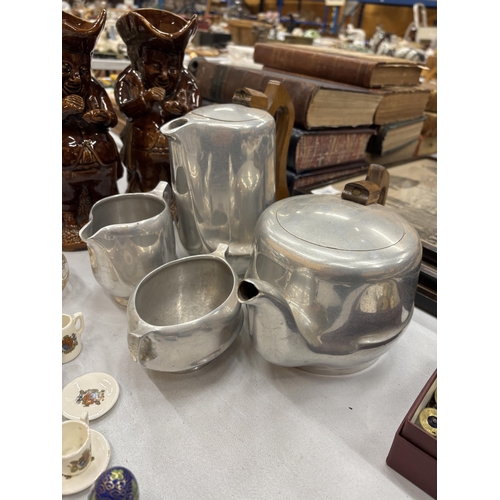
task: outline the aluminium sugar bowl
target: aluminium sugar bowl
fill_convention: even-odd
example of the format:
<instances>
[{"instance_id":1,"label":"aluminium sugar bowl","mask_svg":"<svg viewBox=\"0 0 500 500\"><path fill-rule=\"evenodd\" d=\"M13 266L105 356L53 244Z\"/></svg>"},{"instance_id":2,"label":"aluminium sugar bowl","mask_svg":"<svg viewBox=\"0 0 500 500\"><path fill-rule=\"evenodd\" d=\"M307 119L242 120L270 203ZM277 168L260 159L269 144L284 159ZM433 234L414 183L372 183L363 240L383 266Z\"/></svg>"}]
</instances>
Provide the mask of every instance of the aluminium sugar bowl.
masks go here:
<instances>
[{"instance_id":1,"label":"aluminium sugar bowl","mask_svg":"<svg viewBox=\"0 0 500 500\"><path fill-rule=\"evenodd\" d=\"M221 243L213 253L185 257L163 265L148 274L138 285L130 297L127 309L128 333L128 348L133 359L147 369L175 373L180 373L195 370L207 364L228 349L238 335L243 325L244 315L243 308L237 298L238 277L227 260L228 245Z\"/></svg>"},{"instance_id":2,"label":"aluminium sugar bowl","mask_svg":"<svg viewBox=\"0 0 500 500\"><path fill-rule=\"evenodd\" d=\"M322 374L347 374L365 369L387 352L405 329L412 317L422 254L421 240L417 232L403 217L384 207L389 180L388 173L383 167L371 165L366 181L347 184L342 195L302 195L282 200L269 207L258 220L255 231L255 243L248 270L238 289L239 300L247 306L250 336L257 351L269 362L282 366L295 367Z\"/></svg>"}]
</instances>

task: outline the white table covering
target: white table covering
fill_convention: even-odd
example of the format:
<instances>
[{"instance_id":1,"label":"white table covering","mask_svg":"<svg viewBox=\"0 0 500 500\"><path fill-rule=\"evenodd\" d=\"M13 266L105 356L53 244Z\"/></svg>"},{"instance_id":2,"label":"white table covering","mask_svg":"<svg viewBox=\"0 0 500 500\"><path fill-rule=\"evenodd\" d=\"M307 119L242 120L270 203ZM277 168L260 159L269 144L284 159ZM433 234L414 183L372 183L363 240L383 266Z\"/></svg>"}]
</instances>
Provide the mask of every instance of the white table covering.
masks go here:
<instances>
[{"instance_id":1,"label":"white table covering","mask_svg":"<svg viewBox=\"0 0 500 500\"><path fill-rule=\"evenodd\" d=\"M242 499L335 499L344 500L385 499L430 499L428 495L387 466L385 461L397 429L409 408L437 365L437 319L416 308L411 324L397 343L377 364L362 373L340 377L317 376L300 370L273 366L254 350L246 328L223 355L196 372L177 374L147 371L131 359L126 342L126 311L111 299L94 279L87 251L65 252L71 272L68 284L62 294L62 311L71 314L80 311L84 314L86 327L82 339L82 352L76 359L62 366L63 386L85 373L104 372L113 376L121 386L118 401L108 413L90 422L91 427L104 435L111 445L110 465L121 465L130 469L138 480L141 500ZM88 490L62 497L69 500L87 499Z\"/></svg>"}]
</instances>

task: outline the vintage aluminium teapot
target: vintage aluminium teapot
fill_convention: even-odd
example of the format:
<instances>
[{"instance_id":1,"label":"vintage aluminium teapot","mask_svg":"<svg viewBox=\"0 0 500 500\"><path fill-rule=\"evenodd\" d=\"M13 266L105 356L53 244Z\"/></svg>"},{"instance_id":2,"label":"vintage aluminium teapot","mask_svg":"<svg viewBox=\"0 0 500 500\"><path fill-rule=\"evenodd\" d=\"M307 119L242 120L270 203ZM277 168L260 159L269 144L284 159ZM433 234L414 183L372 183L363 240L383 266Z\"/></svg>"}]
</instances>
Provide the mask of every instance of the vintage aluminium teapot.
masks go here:
<instances>
[{"instance_id":1,"label":"vintage aluminium teapot","mask_svg":"<svg viewBox=\"0 0 500 500\"><path fill-rule=\"evenodd\" d=\"M281 200L266 209L256 224L254 246L247 272L238 289L239 301L247 306L250 336L257 351L269 362L282 366L295 367L322 374L347 374L365 369L386 353L406 328L412 317L422 254L420 237L414 227L398 214L384 207L389 183L389 171L378 165L371 165L365 181L347 183L341 195L304 195Z\"/></svg>"}]
</instances>

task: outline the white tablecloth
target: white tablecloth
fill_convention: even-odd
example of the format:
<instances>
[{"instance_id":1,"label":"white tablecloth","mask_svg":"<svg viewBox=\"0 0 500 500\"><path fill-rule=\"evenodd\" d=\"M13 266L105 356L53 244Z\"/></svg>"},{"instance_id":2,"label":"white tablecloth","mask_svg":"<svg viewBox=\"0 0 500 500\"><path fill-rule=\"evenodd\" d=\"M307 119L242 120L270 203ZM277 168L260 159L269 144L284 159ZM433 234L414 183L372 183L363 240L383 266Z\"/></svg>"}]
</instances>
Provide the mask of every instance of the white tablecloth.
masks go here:
<instances>
[{"instance_id":1,"label":"white tablecloth","mask_svg":"<svg viewBox=\"0 0 500 500\"><path fill-rule=\"evenodd\" d=\"M385 461L397 429L409 408L437 365L437 319L417 309L409 326L396 344L379 362L365 372L341 377L323 377L270 364L256 352L245 329L224 354L196 372L178 375L145 370L129 356L126 338L126 311L111 299L94 279L87 251L65 252L71 272L68 284L62 294L62 311L69 314L81 311L86 319L82 352L76 359L62 366L63 386L85 373L104 372L113 376L120 385L120 395L115 405L109 412L89 424L107 438L111 447L110 465L121 465L130 469L138 480L141 500L244 499L334 499L345 500L384 499L430 499L428 495L387 466ZM65 498L69 500L87 499L89 489Z\"/></svg>"}]
</instances>

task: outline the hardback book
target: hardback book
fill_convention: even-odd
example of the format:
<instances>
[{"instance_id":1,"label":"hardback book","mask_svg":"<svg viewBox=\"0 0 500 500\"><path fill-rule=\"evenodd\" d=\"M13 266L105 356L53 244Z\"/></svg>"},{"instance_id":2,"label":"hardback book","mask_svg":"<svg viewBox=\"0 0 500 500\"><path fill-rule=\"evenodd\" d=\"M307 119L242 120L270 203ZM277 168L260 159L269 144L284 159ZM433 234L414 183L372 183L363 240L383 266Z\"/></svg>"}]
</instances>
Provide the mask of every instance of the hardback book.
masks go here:
<instances>
[{"instance_id":1,"label":"hardback book","mask_svg":"<svg viewBox=\"0 0 500 500\"><path fill-rule=\"evenodd\" d=\"M375 89L369 89L277 71L254 69L223 64L201 58L194 58L189 65L189 69L194 75L203 99L217 103L231 103L236 88L247 87L264 93L267 83L271 80L276 80L282 82L292 98L295 110L295 127L309 130L323 128L369 126L373 124L374 115L385 96L383 91Z\"/></svg>"},{"instance_id":2,"label":"hardback book","mask_svg":"<svg viewBox=\"0 0 500 500\"><path fill-rule=\"evenodd\" d=\"M346 50L332 47L320 47L308 45L292 45L276 42L268 43L255 43L254 61L268 68L281 70L368 88L391 86L413 86L418 85L423 67L415 62L405 59Z\"/></svg>"},{"instance_id":3,"label":"hardback book","mask_svg":"<svg viewBox=\"0 0 500 500\"><path fill-rule=\"evenodd\" d=\"M395 87L379 90L385 94L374 115L374 125L380 125L416 118L423 114L429 98L430 90L422 86L416 86L412 87Z\"/></svg>"},{"instance_id":4,"label":"hardback book","mask_svg":"<svg viewBox=\"0 0 500 500\"><path fill-rule=\"evenodd\" d=\"M358 127L354 128L343 128L323 129L311 131L297 128L292 128L287 159L287 169L297 173L305 171L316 170L344 163L356 161L364 161L368 142L375 133L373 128Z\"/></svg>"},{"instance_id":5,"label":"hardback book","mask_svg":"<svg viewBox=\"0 0 500 500\"><path fill-rule=\"evenodd\" d=\"M426 119L425 114L414 119L396 122L376 127L376 134L371 137L368 143L366 151L373 154L383 156L396 151L410 143L414 142L419 139Z\"/></svg>"},{"instance_id":6,"label":"hardback book","mask_svg":"<svg viewBox=\"0 0 500 500\"><path fill-rule=\"evenodd\" d=\"M382 89L372 89L339 83L317 78L313 78L277 70L261 70L223 64L201 58L195 58L189 63L189 68L195 77L203 99L219 103L228 103L232 101L235 90L241 87L247 87L263 92L268 82L273 79L282 82L292 98L295 110L295 126L309 130L321 128L351 127L382 124L411 119L422 115L430 93L429 89L421 86L407 87L394 87Z\"/></svg>"},{"instance_id":7,"label":"hardback book","mask_svg":"<svg viewBox=\"0 0 500 500\"><path fill-rule=\"evenodd\" d=\"M287 184L291 195L306 193L315 188L355 176L362 174L368 170L369 164L364 160L340 164L330 167L297 173L287 169Z\"/></svg>"},{"instance_id":8,"label":"hardback book","mask_svg":"<svg viewBox=\"0 0 500 500\"><path fill-rule=\"evenodd\" d=\"M371 165L373 163L378 164L385 166L390 166L414 159L416 155L416 151L419 144L419 139L417 139L403 147L396 150L383 156L369 153L366 153L365 158Z\"/></svg>"}]
</instances>

